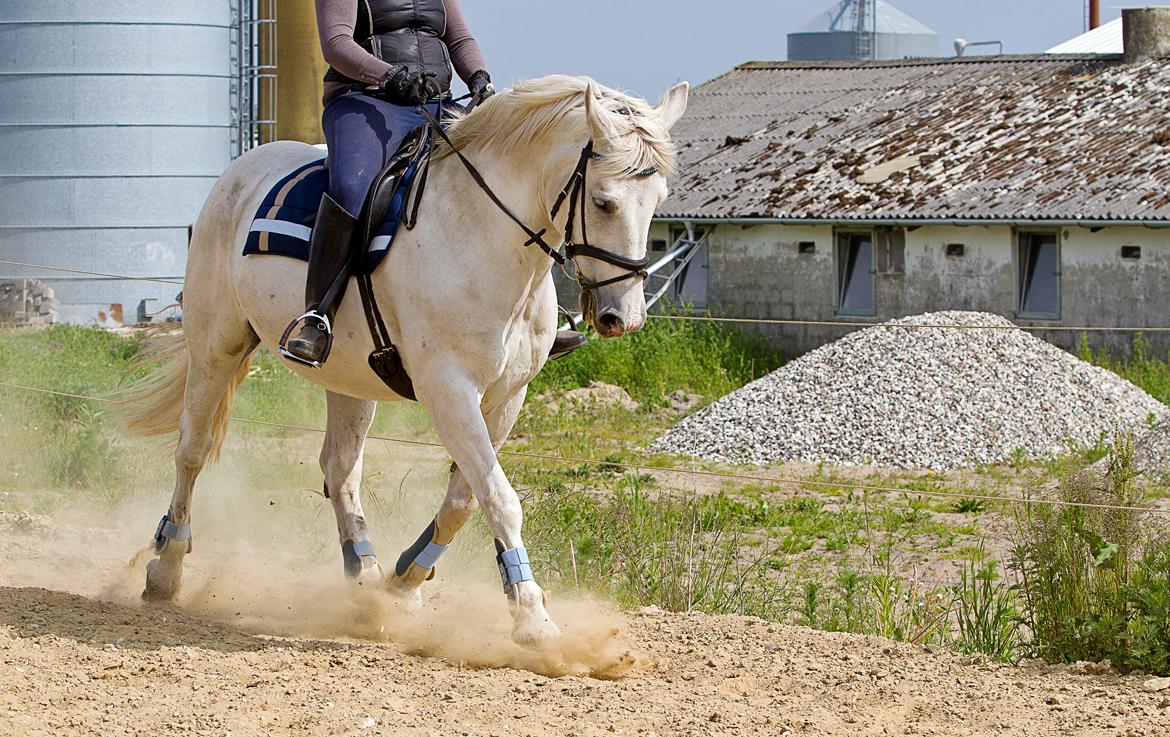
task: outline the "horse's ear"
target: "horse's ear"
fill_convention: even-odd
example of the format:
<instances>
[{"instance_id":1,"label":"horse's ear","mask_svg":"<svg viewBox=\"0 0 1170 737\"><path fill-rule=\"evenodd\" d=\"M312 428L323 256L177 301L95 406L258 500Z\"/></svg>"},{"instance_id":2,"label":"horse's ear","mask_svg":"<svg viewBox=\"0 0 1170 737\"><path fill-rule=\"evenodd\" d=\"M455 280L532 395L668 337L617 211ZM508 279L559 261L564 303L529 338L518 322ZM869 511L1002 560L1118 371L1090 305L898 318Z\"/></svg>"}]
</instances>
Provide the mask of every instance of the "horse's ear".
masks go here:
<instances>
[{"instance_id":1,"label":"horse's ear","mask_svg":"<svg viewBox=\"0 0 1170 737\"><path fill-rule=\"evenodd\" d=\"M608 130L599 116L600 115L593 85L589 84L584 92L585 114L590 128L592 140L599 146L605 142L608 136Z\"/></svg>"},{"instance_id":2,"label":"horse's ear","mask_svg":"<svg viewBox=\"0 0 1170 737\"><path fill-rule=\"evenodd\" d=\"M665 94L656 107L655 111L669 129L682 117L687 105L689 94L689 84L684 81L674 86Z\"/></svg>"}]
</instances>

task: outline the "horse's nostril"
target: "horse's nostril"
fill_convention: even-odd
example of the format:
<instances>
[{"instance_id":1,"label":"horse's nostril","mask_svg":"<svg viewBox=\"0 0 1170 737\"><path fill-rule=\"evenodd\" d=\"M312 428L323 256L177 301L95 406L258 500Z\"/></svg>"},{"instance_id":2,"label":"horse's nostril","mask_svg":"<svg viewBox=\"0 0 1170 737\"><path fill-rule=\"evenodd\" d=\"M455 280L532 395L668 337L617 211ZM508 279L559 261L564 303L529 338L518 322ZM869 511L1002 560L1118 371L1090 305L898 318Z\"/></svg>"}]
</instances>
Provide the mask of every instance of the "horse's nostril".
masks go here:
<instances>
[{"instance_id":1,"label":"horse's nostril","mask_svg":"<svg viewBox=\"0 0 1170 737\"><path fill-rule=\"evenodd\" d=\"M622 331L624 326L621 318L616 314L608 312L598 316L598 324L601 329L606 332L615 333Z\"/></svg>"}]
</instances>

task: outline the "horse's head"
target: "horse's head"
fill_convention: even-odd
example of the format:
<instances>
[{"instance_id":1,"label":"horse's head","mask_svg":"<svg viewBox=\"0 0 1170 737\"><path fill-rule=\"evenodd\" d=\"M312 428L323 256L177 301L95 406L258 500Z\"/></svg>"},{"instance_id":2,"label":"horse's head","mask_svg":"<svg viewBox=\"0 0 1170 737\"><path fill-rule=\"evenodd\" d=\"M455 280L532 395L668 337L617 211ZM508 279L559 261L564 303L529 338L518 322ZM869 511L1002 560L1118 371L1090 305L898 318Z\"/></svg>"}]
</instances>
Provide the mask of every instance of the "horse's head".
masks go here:
<instances>
[{"instance_id":1,"label":"horse's head","mask_svg":"<svg viewBox=\"0 0 1170 737\"><path fill-rule=\"evenodd\" d=\"M581 300L584 319L603 337L615 337L638 330L645 323L647 310L643 284L648 257L647 242L652 216L667 195L667 177L674 166L675 153L668 131L681 117L687 104L688 84L681 83L670 90L656 107L605 88L598 93L590 83L584 91L584 115L592 145L581 157L580 171L585 174L565 237L582 287Z\"/></svg>"}]
</instances>

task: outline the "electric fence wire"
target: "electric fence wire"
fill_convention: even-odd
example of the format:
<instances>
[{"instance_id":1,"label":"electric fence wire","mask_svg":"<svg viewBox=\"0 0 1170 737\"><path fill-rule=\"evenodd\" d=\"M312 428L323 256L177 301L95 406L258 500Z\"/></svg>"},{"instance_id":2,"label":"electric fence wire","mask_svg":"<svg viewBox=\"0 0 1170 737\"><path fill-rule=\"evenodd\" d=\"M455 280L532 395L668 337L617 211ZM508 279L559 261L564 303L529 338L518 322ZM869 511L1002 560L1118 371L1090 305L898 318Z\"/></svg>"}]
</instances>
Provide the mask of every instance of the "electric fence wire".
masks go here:
<instances>
[{"instance_id":1,"label":"electric fence wire","mask_svg":"<svg viewBox=\"0 0 1170 737\"><path fill-rule=\"evenodd\" d=\"M858 330L878 327L907 330L938 329L955 330L1019 330L1041 332L1112 333L1170 333L1170 326L1077 326L1055 325L1002 325L902 324L886 322L873 322L817 320L744 318L702 315L649 314L651 320L694 321L771 326L820 327L837 327ZM158 277L124 275L59 267L0 259L0 264L119 280L140 281L183 286L183 281ZM13 277L30 279L36 277Z\"/></svg>"},{"instance_id":2,"label":"electric fence wire","mask_svg":"<svg viewBox=\"0 0 1170 737\"><path fill-rule=\"evenodd\" d=\"M1170 515L1170 509L1028 497L1004 496L985 494L879 486L846 481L823 481L779 476L775 477L694 469L686 469L641 465L618 461L550 455L502 449L497 455L537 460L619 468L651 473L661 473L773 484L784 484L797 487L812 487L839 490L843 489L886 494L919 495L929 497L973 500L997 503L1001 502L1024 505L1035 505ZM0 381L0 388L11 389L109 404L123 404L122 400L110 397L99 397ZM325 430L321 428L232 416L232 420L240 423L295 431L325 434ZM370 433L368 438L396 444L445 449L443 444L432 441L407 439Z\"/></svg>"}]
</instances>

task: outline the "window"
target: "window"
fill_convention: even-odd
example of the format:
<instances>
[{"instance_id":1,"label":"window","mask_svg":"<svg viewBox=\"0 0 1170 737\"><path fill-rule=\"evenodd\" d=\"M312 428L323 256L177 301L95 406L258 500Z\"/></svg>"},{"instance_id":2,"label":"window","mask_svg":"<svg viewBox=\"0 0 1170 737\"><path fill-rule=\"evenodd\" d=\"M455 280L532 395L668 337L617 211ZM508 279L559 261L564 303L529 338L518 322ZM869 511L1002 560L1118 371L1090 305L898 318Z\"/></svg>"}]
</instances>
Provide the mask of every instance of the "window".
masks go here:
<instances>
[{"instance_id":1,"label":"window","mask_svg":"<svg viewBox=\"0 0 1170 737\"><path fill-rule=\"evenodd\" d=\"M651 239L651 251L658 252L665 252L668 245L666 239Z\"/></svg>"},{"instance_id":2,"label":"window","mask_svg":"<svg viewBox=\"0 0 1170 737\"><path fill-rule=\"evenodd\" d=\"M1060 258L1058 237L1056 233L1026 233L1019 233L1017 270L1018 278L1018 306L1017 313L1019 317L1039 319L1059 319L1061 307L1060 290Z\"/></svg>"},{"instance_id":3,"label":"window","mask_svg":"<svg viewBox=\"0 0 1170 737\"><path fill-rule=\"evenodd\" d=\"M875 229L873 236L875 248L876 273L888 276L905 274L905 229L898 227L880 227Z\"/></svg>"},{"instance_id":4,"label":"window","mask_svg":"<svg viewBox=\"0 0 1170 737\"><path fill-rule=\"evenodd\" d=\"M816 243L811 241L803 241L798 243L798 254L803 255L811 255L816 253Z\"/></svg>"},{"instance_id":5,"label":"window","mask_svg":"<svg viewBox=\"0 0 1170 737\"><path fill-rule=\"evenodd\" d=\"M946 245L945 253L947 257L951 257L956 258L965 256L965 244L959 243L950 243Z\"/></svg>"},{"instance_id":6,"label":"window","mask_svg":"<svg viewBox=\"0 0 1170 737\"><path fill-rule=\"evenodd\" d=\"M875 315L874 262L873 236L869 233L839 233L837 240L837 313L844 315Z\"/></svg>"},{"instance_id":7,"label":"window","mask_svg":"<svg viewBox=\"0 0 1170 737\"><path fill-rule=\"evenodd\" d=\"M1141 260L1141 247L1139 246L1128 245L1128 246L1121 246L1121 258L1128 260Z\"/></svg>"}]
</instances>

